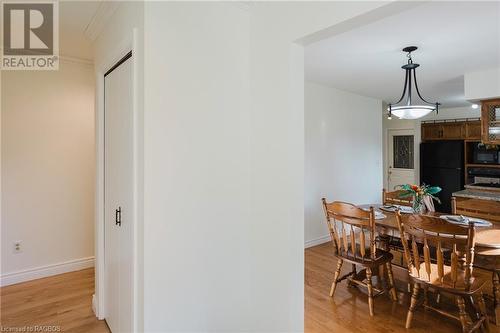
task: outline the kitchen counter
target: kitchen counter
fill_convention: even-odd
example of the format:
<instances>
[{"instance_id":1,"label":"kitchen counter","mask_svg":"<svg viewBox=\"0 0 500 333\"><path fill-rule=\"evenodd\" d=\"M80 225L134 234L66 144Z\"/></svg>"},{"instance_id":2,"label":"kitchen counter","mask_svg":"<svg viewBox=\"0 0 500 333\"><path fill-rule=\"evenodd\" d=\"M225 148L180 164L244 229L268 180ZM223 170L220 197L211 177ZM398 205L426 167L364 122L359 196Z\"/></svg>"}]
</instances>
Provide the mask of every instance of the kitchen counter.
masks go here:
<instances>
[{"instance_id":1,"label":"kitchen counter","mask_svg":"<svg viewBox=\"0 0 500 333\"><path fill-rule=\"evenodd\" d=\"M500 193L500 187L481 186L479 186L481 185L477 185L470 184L463 186L466 188L464 189L476 190L483 191L481 190L490 191L497 191L499 195Z\"/></svg>"},{"instance_id":2,"label":"kitchen counter","mask_svg":"<svg viewBox=\"0 0 500 333\"><path fill-rule=\"evenodd\" d=\"M500 192L490 191L484 191L476 189L472 189L468 188L462 191L454 192L452 195L455 197L469 198L476 199L493 201L497 201L500 202Z\"/></svg>"}]
</instances>

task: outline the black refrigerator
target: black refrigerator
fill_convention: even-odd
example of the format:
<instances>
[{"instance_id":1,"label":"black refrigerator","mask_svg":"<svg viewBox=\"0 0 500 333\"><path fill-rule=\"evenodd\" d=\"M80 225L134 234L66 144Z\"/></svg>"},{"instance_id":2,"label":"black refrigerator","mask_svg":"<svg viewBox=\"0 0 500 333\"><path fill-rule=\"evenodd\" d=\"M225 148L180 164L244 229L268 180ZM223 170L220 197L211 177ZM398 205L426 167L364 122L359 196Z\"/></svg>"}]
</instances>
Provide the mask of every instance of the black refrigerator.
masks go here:
<instances>
[{"instance_id":1,"label":"black refrigerator","mask_svg":"<svg viewBox=\"0 0 500 333\"><path fill-rule=\"evenodd\" d=\"M451 213L451 201L452 193L464 189L464 141L436 141L430 142L420 143L420 182L432 186L439 186L443 190L437 195L441 201L441 205L436 202L435 205L436 211L447 213Z\"/></svg>"}]
</instances>

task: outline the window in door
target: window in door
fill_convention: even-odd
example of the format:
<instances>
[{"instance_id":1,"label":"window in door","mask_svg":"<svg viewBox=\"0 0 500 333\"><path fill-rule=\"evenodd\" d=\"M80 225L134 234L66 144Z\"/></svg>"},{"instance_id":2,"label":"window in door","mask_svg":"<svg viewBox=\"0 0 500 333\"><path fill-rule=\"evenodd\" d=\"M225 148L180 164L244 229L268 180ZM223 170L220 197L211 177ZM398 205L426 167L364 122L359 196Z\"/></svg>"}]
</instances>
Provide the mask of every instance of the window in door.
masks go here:
<instances>
[{"instance_id":1,"label":"window in door","mask_svg":"<svg viewBox=\"0 0 500 333\"><path fill-rule=\"evenodd\" d=\"M414 169L414 135L394 135L393 138L393 167L401 169Z\"/></svg>"}]
</instances>

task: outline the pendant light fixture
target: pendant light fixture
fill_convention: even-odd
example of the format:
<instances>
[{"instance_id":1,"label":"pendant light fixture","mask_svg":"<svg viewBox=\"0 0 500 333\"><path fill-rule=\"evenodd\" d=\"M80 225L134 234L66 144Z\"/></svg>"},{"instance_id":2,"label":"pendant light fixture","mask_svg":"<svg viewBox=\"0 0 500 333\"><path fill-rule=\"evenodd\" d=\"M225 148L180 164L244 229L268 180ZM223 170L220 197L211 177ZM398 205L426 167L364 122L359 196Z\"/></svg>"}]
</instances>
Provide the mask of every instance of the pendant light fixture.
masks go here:
<instances>
[{"instance_id":1,"label":"pendant light fixture","mask_svg":"<svg viewBox=\"0 0 500 333\"><path fill-rule=\"evenodd\" d=\"M417 50L417 46L410 46L404 48L402 51L407 53L408 63L402 66L405 71L405 80L403 92L401 97L397 102L389 104L388 109L388 119L391 119L392 114L401 119L417 119L423 117L433 111L439 112L438 111L440 103L430 103L421 96L417 83L416 74L416 70L420 65L413 62L411 55L413 51ZM413 101L412 98L413 82L418 98L421 100Z\"/></svg>"}]
</instances>

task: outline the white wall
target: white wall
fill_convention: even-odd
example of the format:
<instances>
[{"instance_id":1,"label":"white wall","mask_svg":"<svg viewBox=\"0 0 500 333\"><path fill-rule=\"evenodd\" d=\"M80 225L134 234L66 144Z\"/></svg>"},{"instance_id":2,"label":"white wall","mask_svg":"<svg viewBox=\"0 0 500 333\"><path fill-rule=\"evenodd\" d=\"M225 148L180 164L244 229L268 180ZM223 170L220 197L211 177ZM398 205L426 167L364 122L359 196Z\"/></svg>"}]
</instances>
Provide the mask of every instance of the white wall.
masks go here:
<instances>
[{"instance_id":1,"label":"white wall","mask_svg":"<svg viewBox=\"0 0 500 333\"><path fill-rule=\"evenodd\" d=\"M2 189L1 261L2 281L9 283L33 276L34 272L22 274L15 273L80 259L92 263L94 252L94 165L95 161L94 142L94 84L93 69L91 65L63 61L58 71L3 71L2 76L2 102L1 106L2 128L2 153L1 157L2 171ZM13 242L22 240L22 253L14 254Z\"/></svg>"},{"instance_id":2,"label":"white wall","mask_svg":"<svg viewBox=\"0 0 500 333\"><path fill-rule=\"evenodd\" d=\"M476 101L487 99L498 98L500 95L500 68L489 69L480 71L465 73L464 78L464 83L465 97L467 100Z\"/></svg>"},{"instance_id":3,"label":"white wall","mask_svg":"<svg viewBox=\"0 0 500 333\"><path fill-rule=\"evenodd\" d=\"M150 2L146 4L145 19L145 43L146 47L145 70L145 227L144 269L145 275L145 330L150 332L185 331L228 331L252 326L251 319L258 310L253 307L249 287L252 283L252 267L248 260L252 239L249 235L253 224L248 215L250 202L249 181L250 158L249 151L249 35L250 13L243 5L222 3L201 3Z\"/></svg>"},{"instance_id":4,"label":"white wall","mask_svg":"<svg viewBox=\"0 0 500 333\"><path fill-rule=\"evenodd\" d=\"M480 118L480 108L474 109L470 106L464 106L466 107L445 108L441 108L437 115L435 111L417 121L419 125L421 121L434 120L452 119L471 118Z\"/></svg>"},{"instance_id":5,"label":"white wall","mask_svg":"<svg viewBox=\"0 0 500 333\"><path fill-rule=\"evenodd\" d=\"M382 172L382 119L380 119L381 101L310 82L306 82L305 90L305 247L322 243L329 240L329 236L320 199L324 197L331 201L336 200L349 202L358 204L377 203L381 201L382 180L380 176Z\"/></svg>"}]
</instances>

